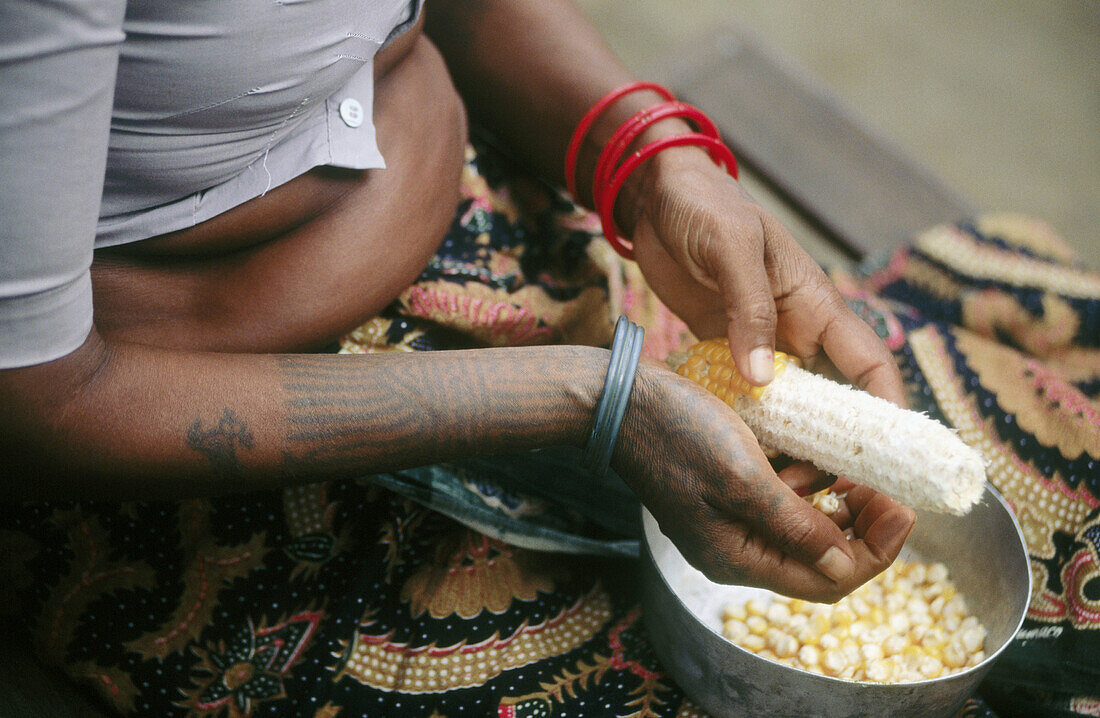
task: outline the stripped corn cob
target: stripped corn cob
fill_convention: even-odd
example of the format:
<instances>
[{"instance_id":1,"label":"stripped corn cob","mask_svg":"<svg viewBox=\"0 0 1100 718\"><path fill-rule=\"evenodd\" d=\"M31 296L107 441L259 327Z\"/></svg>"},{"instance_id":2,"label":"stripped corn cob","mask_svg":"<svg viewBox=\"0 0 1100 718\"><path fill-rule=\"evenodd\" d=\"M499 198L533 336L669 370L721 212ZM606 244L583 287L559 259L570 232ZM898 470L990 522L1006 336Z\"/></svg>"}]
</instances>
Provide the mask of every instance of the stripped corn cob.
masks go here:
<instances>
[{"instance_id":1,"label":"stripped corn cob","mask_svg":"<svg viewBox=\"0 0 1100 718\"><path fill-rule=\"evenodd\" d=\"M793 358L776 352L775 378L767 387L753 387L738 374L725 340L706 340L692 347L678 373L702 385L733 408L763 444L797 459L808 461L824 471L880 491L912 507L962 515L980 500L984 485L984 464L979 454L960 440L950 429L923 414L902 409L868 393L839 384L801 369Z\"/></svg>"}]
</instances>

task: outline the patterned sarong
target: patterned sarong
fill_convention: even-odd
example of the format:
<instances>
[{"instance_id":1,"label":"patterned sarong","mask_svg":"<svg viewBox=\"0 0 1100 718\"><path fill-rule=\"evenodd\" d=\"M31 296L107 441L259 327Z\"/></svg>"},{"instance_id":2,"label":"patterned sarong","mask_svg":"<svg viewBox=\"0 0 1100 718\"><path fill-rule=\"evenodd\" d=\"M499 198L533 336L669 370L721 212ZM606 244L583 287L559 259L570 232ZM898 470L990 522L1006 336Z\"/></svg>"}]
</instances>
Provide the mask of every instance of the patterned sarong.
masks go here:
<instances>
[{"instance_id":1,"label":"patterned sarong","mask_svg":"<svg viewBox=\"0 0 1100 718\"><path fill-rule=\"evenodd\" d=\"M118 713L149 716L501 716L702 716L657 663L644 635L636 591L637 504L614 476L598 486L576 469L575 451L549 450L250 494L176 502L39 504L7 508L0 533L4 607L39 658L95 691ZM937 228L881 267L835 277L850 303L880 332L900 361L915 406L952 425L991 461L991 480L1011 502L1025 529L1036 579L1026 627L982 689L986 701L1005 714L1099 714L1097 658L1100 653L1100 480L1095 469L1100 433L1096 393L1100 388L1100 278L1069 265L1066 248L1040 224L992 217L974 225ZM501 161L470 151L454 225L422 276L383 313L342 340L343 352L406 351L561 342L606 345L621 311L647 326L646 353L660 358L691 337L645 288L635 267L620 261L598 238L598 223L552 189L521 178ZM978 698L963 713L990 714Z\"/></svg>"}]
</instances>

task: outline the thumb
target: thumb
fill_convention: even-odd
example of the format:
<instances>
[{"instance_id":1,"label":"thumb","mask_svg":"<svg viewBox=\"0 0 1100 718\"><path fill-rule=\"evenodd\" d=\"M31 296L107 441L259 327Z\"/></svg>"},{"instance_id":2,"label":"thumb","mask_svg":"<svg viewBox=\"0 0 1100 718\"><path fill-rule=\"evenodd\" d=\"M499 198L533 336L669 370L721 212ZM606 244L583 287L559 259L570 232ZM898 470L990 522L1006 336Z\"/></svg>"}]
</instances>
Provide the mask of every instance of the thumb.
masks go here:
<instances>
[{"instance_id":1,"label":"thumb","mask_svg":"<svg viewBox=\"0 0 1100 718\"><path fill-rule=\"evenodd\" d=\"M784 486L782 491L776 493L768 509L751 512L749 521L768 543L784 555L792 558L812 568L834 582L842 582L850 578L856 568L853 553L844 534L831 519Z\"/></svg>"}]
</instances>

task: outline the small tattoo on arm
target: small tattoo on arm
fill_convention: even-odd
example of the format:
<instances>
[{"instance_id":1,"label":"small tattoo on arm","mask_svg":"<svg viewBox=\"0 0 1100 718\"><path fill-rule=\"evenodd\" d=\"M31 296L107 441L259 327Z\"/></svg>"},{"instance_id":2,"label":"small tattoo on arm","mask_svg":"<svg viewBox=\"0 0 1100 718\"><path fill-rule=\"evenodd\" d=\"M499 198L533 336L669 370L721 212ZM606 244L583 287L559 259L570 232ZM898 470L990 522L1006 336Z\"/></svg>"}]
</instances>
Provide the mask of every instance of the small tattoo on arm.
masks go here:
<instances>
[{"instance_id":1,"label":"small tattoo on arm","mask_svg":"<svg viewBox=\"0 0 1100 718\"><path fill-rule=\"evenodd\" d=\"M213 466L216 474L221 477L237 477L241 475L241 466L236 453L237 444L250 449L254 447L254 438L246 426L233 411L226 408L214 429L203 429L201 419L196 419L189 429L187 435L187 443L189 447L206 455Z\"/></svg>"}]
</instances>

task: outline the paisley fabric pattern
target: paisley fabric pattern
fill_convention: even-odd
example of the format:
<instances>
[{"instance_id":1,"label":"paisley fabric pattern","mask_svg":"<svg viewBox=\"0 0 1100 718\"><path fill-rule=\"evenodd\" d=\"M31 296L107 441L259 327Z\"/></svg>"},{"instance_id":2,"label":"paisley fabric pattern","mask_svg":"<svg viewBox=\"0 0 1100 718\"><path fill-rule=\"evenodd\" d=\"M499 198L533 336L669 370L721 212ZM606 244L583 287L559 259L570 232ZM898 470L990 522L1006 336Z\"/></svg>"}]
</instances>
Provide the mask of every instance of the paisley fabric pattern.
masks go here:
<instances>
[{"instance_id":1,"label":"paisley fabric pattern","mask_svg":"<svg viewBox=\"0 0 1100 718\"><path fill-rule=\"evenodd\" d=\"M615 476L597 483L576 468L576 457L564 449L485 459L267 492L179 502L83 503L5 507L0 540L1 605L39 658L99 693L105 705L123 715L216 717L295 716L702 717L653 657L636 603L637 505ZM1024 715L1096 715L1100 618L1100 489L1097 476L1098 304L1091 275L1070 263L1070 252L1042 225L1022 218L993 217L941 229L878 266L834 276L845 297L896 354L917 407L952 425L990 460L991 479L1011 502L1027 534L1035 580L1027 627L961 716ZM625 264L598 238L598 223L557 192L522 178L498 158L470 150L456 222L421 277L383 313L343 338L340 352L378 352L562 342L608 344L614 316L624 312L647 327L645 352L658 359L692 341L687 331L645 287L635 266ZM965 259L979 249L984 260L977 266Z\"/></svg>"},{"instance_id":2,"label":"paisley fabric pattern","mask_svg":"<svg viewBox=\"0 0 1100 718\"><path fill-rule=\"evenodd\" d=\"M1100 700L1100 339L1100 277L1075 264L1072 251L1044 223L1014 215L992 215L973 222L933 228L882 264L865 266L854 277L838 271L837 284L850 301L864 308L872 296L878 317L872 321L894 350L908 382L912 404L952 426L987 459L988 478L1012 506L1027 541L1033 578L1031 601L1023 630L995 665L981 692L1004 715L1096 715ZM899 332L883 333L882 327L898 327Z\"/></svg>"}]
</instances>

